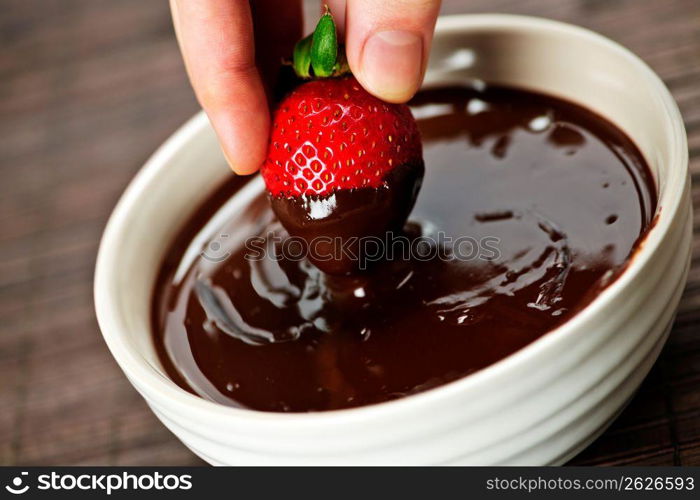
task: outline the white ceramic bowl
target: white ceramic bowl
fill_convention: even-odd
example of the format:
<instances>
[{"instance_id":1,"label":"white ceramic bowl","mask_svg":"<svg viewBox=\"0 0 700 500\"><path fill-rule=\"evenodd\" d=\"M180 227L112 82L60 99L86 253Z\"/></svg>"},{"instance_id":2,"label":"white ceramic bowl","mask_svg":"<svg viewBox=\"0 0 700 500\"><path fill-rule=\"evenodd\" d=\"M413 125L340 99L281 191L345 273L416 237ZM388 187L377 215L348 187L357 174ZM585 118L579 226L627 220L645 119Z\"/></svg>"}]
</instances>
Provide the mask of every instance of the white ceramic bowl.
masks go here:
<instances>
[{"instance_id":1,"label":"white ceramic bowl","mask_svg":"<svg viewBox=\"0 0 700 500\"><path fill-rule=\"evenodd\" d=\"M541 19L501 15L472 15L440 18L426 82L430 84L473 78L534 89L582 103L617 124L638 144L653 170L659 189L659 210L655 225L623 274L573 319L511 356L479 372L439 388L391 402L354 409L308 414L265 413L221 406L185 392L166 377L152 345L149 319L151 295L157 270L174 235L198 204L229 174L205 115L199 114L186 124L155 153L127 189L110 219L100 247L95 280L96 311L105 340L121 368L165 425L197 454L212 464L560 464L572 457L603 431L623 408L649 370L666 339L686 279L691 247L691 212L686 138L679 110L659 78L633 54L609 40L581 28Z\"/></svg>"}]
</instances>

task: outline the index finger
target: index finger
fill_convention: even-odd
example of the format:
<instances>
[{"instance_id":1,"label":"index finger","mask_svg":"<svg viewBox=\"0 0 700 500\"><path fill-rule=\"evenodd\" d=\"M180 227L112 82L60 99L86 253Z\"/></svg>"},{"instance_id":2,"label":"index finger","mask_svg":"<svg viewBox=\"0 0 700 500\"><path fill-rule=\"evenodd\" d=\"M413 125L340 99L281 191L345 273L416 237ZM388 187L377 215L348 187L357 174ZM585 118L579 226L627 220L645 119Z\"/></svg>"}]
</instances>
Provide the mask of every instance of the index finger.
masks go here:
<instances>
[{"instance_id":1,"label":"index finger","mask_svg":"<svg viewBox=\"0 0 700 500\"><path fill-rule=\"evenodd\" d=\"M270 121L266 97L261 78L255 63L255 56L252 18L248 2L243 0L171 0L171 6L176 31L189 77L198 99L208 116L217 134L225 156L234 171L240 174L247 174L256 171L264 161L266 155Z\"/></svg>"}]
</instances>

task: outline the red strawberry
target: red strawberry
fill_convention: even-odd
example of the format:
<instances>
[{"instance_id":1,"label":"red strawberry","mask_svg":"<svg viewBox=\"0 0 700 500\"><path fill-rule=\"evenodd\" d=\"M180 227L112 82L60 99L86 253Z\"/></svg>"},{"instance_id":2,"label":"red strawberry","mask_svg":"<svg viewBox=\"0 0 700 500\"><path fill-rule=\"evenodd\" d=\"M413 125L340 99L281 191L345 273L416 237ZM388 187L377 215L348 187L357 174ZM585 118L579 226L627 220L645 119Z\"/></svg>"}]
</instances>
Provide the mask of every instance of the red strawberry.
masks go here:
<instances>
[{"instance_id":1,"label":"red strawberry","mask_svg":"<svg viewBox=\"0 0 700 500\"><path fill-rule=\"evenodd\" d=\"M302 85L285 98L274 113L273 128L268 156L262 168L262 174L268 189L273 196L326 195L340 189L377 188L381 186L387 173L399 166L409 163L419 163L422 159L422 151L418 129L408 107L404 105L386 103L368 93L352 76L338 79L315 80Z\"/></svg>"},{"instance_id":2,"label":"red strawberry","mask_svg":"<svg viewBox=\"0 0 700 500\"><path fill-rule=\"evenodd\" d=\"M300 236L307 246L307 257L322 270L332 274L348 274L368 265L365 242L370 238L380 238L390 231L400 231L415 201L423 176L422 148L416 123L407 105L386 103L368 93L347 71L342 52L338 53L334 23L329 12L325 12L313 35L296 44L293 66L299 76L309 78L311 67L317 78L302 84L281 101L274 114L268 156L261 169L271 200L272 208L291 236ZM374 245L371 260L380 258Z\"/></svg>"}]
</instances>

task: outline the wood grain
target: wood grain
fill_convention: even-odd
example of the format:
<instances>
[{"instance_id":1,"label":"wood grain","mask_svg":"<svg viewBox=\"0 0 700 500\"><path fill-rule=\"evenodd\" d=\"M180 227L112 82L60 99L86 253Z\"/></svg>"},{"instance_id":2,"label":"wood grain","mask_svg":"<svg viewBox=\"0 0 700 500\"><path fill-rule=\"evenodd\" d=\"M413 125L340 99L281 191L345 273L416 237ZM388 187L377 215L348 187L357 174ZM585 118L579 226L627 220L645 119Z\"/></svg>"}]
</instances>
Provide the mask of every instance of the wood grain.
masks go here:
<instances>
[{"instance_id":1,"label":"wood grain","mask_svg":"<svg viewBox=\"0 0 700 500\"><path fill-rule=\"evenodd\" d=\"M166 2L131 0L4 0L0 22L0 464L181 465L202 463L158 422L116 366L99 334L92 306L92 275L99 237L110 212L122 190L150 153L179 125L198 109L187 81L173 35ZM698 0L445 0L443 12L505 12L543 16L587 26L633 49L660 74L678 101L688 129L694 186L695 227L700 226L700 9ZM667 348L630 406L602 437L572 462L578 464L667 464L700 465L700 238L695 239L691 276Z\"/></svg>"}]
</instances>

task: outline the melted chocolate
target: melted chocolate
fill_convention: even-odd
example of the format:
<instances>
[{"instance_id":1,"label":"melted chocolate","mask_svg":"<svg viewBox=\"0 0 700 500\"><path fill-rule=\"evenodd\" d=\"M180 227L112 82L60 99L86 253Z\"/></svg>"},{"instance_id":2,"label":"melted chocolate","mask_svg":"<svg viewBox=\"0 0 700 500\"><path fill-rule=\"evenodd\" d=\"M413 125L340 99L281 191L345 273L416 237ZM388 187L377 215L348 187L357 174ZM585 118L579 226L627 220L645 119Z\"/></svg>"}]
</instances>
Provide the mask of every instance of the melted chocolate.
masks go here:
<instances>
[{"instance_id":1,"label":"melted chocolate","mask_svg":"<svg viewBox=\"0 0 700 500\"><path fill-rule=\"evenodd\" d=\"M161 362L176 384L202 397L229 405L268 411L309 411L337 409L382 402L448 383L504 358L571 318L603 289L624 266L649 225L657 204L653 179L639 151L623 133L602 118L574 104L530 92L501 88L442 88L422 93L411 103L424 139L425 180L414 210L388 261L376 263L358 276L327 276L290 249L290 238L275 217L263 192L245 179L234 179L210 198L185 227L169 251L160 274L153 301L154 340Z\"/></svg>"}]
</instances>

